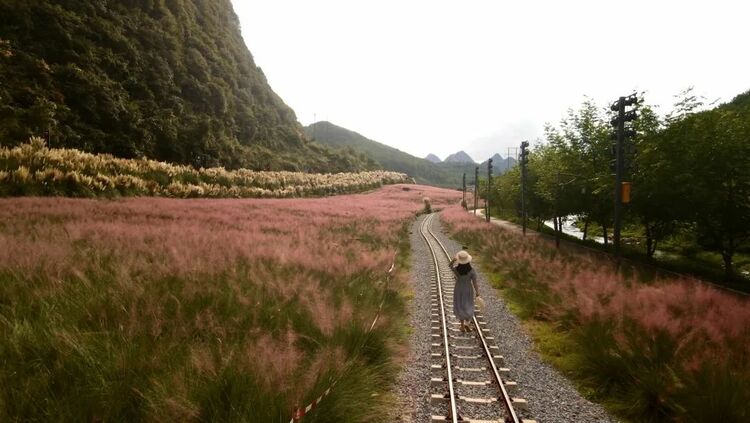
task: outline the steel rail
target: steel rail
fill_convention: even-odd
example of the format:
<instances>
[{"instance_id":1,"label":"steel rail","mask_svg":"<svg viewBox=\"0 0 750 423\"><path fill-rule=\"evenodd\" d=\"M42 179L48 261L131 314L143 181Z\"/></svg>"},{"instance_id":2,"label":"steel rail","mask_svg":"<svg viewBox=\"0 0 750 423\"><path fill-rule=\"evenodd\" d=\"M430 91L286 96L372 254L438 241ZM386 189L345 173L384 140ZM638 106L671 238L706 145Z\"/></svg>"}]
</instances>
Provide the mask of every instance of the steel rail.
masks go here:
<instances>
[{"instance_id":1,"label":"steel rail","mask_svg":"<svg viewBox=\"0 0 750 423\"><path fill-rule=\"evenodd\" d=\"M490 364L496 382L500 390L504 406L509 417L513 423L521 423L512 404L512 400L505 387L505 385L500 375L481 329L475 316L473 316L473 321L475 328L480 340L486 357ZM449 260L451 257L444 245L433 232L428 225L427 229L429 233L434 239ZM442 308L442 291L440 291L441 303ZM434 257L436 253L430 249ZM430 218L435 215L433 213ZM430 223L433 219L429 219ZM435 258L436 266L437 262Z\"/></svg>"},{"instance_id":2,"label":"steel rail","mask_svg":"<svg viewBox=\"0 0 750 423\"><path fill-rule=\"evenodd\" d=\"M450 416L452 423L459 423L458 416L455 392L453 383L452 368L450 358L448 334L443 296L442 284L440 274L440 270L436 253L428 238L425 234L425 228L431 233L429 226L435 214L429 214L423 221L420 228L420 234L424 239L430 250L435 268L435 272L437 285L440 308L442 328L444 350L447 374L447 378L449 391L450 411Z\"/></svg>"}]
</instances>

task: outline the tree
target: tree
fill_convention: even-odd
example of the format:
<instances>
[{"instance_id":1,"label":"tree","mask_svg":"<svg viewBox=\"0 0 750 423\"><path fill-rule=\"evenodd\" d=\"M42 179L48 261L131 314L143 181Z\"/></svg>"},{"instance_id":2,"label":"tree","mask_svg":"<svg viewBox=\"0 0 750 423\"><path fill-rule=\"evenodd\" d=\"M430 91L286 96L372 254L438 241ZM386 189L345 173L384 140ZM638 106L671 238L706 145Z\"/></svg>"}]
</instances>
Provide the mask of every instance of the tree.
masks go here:
<instances>
[{"instance_id":1,"label":"tree","mask_svg":"<svg viewBox=\"0 0 750 423\"><path fill-rule=\"evenodd\" d=\"M738 246L750 238L750 112L746 110L737 111L719 108L694 116L683 123L692 129L691 147L690 152L693 159L693 172L695 176L691 192L696 209L695 218L699 244L707 249L719 252L723 258L726 278L731 281L735 276L733 258Z\"/></svg>"},{"instance_id":2,"label":"tree","mask_svg":"<svg viewBox=\"0 0 750 423\"><path fill-rule=\"evenodd\" d=\"M690 219L684 213L691 208L684 206L686 182L683 177L685 163L677 160L681 155L680 150L683 146L679 137L671 137L661 134L663 127L662 122L650 106L642 104L638 107L639 118L633 123L637 134L633 142L638 153L631 159L633 164L633 189L631 209L644 228L646 236L646 256L652 258L660 241L673 234L681 221Z\"/></svg>"},{"instance_id":3,"label":"tree","mask_svg":"<svg viewBox=\"0 0 750 423\"><path fill-rule=\"evenodd\" d=\"M613 206L612 199L612 179L609 167L610 155L610 130L601 109L587 98L578 110L569 110L566 118L561 121L559 129L549 126L545 129L546 137L554 148L547 153L556 158L556 164L553 168L547 167L548 174L540 178L547 186L546 190L552 190L551 185L560 185L553 189L558 194L558 216L576 215L584 219L586 228L590 220L602 226L605 243L607 239L607 228L611 219Z\"/></svg>"},{"instance_id":4,"label":"tree","mask_svg":"<svg viewBox=\"0 0 750 423\"><path fill-rule=\"evenodd\" d=\"M329 149L316 147L305 137L293 111L273 92L261 70L256 65L241 36L238 21L229 0L130 0L107 2L3 0L0 5L3 23L0 27L0 143L14 145L50 129L55 146L69 147L128 158L144 156L184 164L203 165L212 163L231 168L269 165L281 169L314 168L331 171L324 163L338 168L343 163L353 166L345 170L360 170L366 165L355 156L337 155Z\"/></svg>"}]
</instances>

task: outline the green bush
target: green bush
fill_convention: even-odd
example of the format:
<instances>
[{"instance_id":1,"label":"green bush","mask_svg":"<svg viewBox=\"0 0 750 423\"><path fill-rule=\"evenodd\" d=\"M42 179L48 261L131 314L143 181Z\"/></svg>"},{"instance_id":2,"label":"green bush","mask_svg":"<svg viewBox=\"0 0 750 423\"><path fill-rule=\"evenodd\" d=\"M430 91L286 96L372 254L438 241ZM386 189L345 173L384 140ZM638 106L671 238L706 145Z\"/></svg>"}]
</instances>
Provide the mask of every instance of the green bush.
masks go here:
<instances>
[{"instance_id":1,"label":"green bush","mask_svg":"<svg viewBox=\"0 0 750 423\"><path fill-rule=\"evenodd\" d=\"M387 184L407 182L408 177L400 173L381 171L329 174L312 174L289 172L257 172L244 169L229 172L223 168L195 169L189 166L181 166L141 159L137 160L118 159L108 155L93 155L76 150L47 148L42 139L33 137L29 143L12 148L0 148L0 187L0 196L56 195L79 197L147 196L152 195L179 198L221 198L300 197L331 195L366 191Z\"/></svg>"}]
</instances>

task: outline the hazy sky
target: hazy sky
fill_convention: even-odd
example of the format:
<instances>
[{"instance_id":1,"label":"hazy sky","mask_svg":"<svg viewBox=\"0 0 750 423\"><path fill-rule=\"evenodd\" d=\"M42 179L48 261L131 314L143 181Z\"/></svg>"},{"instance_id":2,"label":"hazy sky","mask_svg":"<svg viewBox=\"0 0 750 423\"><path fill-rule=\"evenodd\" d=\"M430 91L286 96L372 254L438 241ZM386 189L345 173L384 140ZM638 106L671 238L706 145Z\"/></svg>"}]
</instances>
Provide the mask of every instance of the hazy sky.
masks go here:
<instances>
[{"instance_id":1,"label":"hazy sky","mask_svg":"<svg viewBox=\"0 0 750 423\"><path fill-rule=\"evenodd\" d=\"M674 95L692 84L697 94L725 101L750 88L750 1L709 1L623 0L619 1L403 0L397 1L323 0L233 0L247 45L275 91L294 109L300 122L306 125L316 120L326 120L417 156L434 153L441 157L463 149L479 162L497 151L505 157L508 146L516 146L523 140L541 138L545 122L557 123L569 107L577 107L586 95L603 105L635 91L646 90L648 103L659 105L661 114L670 110Z\"/></svg>"}]
</instances>

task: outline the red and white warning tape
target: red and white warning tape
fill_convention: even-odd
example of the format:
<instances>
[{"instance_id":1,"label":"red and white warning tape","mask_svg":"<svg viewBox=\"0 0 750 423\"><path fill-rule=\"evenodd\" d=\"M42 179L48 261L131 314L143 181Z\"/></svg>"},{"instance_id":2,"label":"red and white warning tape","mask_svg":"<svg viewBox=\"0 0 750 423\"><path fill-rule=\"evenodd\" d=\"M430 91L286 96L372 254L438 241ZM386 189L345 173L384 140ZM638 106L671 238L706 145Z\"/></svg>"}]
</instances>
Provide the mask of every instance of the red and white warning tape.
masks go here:
<instances>
[{"instance_id":1,"label":"red and white warning tape","mask_svg":"<svg viewBox=\"0 0 750 423\"><path fill-rule=\"evenodd\" d=\"M304 407L296 407L293 413L292 418L289 423L297 423L307 414L316 408L324 398L328 396L339 380L340 379L335 379L331 384L324 392L312 402L303 408ZM391 276L392 273L395 267L395 253L394 256L394 260L388 271L387 270L386 283L382 299L375 317L371 325L367 331L368 335L374 328L379 318L381 312L384 305L387 291Z\"/></svg>"},{"instance_id":2,"label":"red and white warning tape","mask_svg":"<svg viewBox=\"0 0 750 423\"><path fill-rule=\"evenodd\" d=\"M324 398L328 396L334 386L336 385L337 381L334 381L331 386L327 388L325 392L311 403L304 408L299 408L295 409L292 419L289 423L294 423L298 422L307 414L317 407Z\"/></svg>"}]
</instances>

